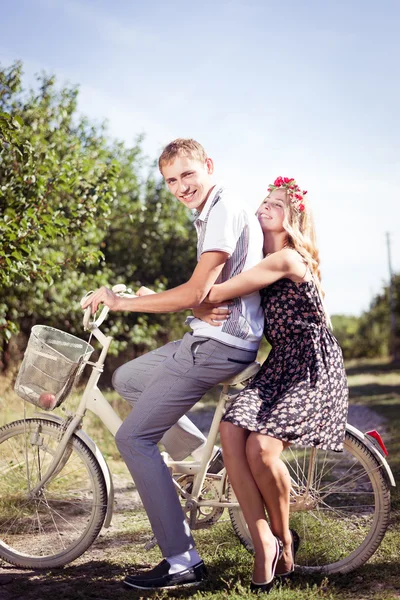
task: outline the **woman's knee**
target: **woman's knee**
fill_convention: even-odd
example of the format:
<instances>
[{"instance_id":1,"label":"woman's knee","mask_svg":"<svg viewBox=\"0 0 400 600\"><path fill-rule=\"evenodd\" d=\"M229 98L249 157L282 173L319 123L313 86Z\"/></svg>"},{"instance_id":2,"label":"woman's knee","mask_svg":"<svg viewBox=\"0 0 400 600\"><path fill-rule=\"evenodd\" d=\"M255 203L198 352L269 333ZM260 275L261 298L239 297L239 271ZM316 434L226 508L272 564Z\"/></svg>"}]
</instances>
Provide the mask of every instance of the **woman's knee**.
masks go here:
<instances>
[{"instance_id":1,"label":"woman's knee","mask_svg":"<svg viewBox=\"0 0 400 600\"><path fill-rule=\"evenodd\" d=\"M267 436L253 435L251 434L248 439L246 445L246 453L247 459L253 471L264 470L279 458L281 450L280 444L274 443L278 441Z\"/></svg>"},{"instance_id":2,"label":"woman's knee","mask_svg":"<svg viewBox=\"0 0 400 600\"><path fill-rule=\"evenodd\" d=\"M229 422L221 422L220 427L220 437L223 450L224 456L227 457L235 455L239 451L243 451L245 445L245 441L248 434L246 430L236 426Z\"/></svg>"}]
</instances>

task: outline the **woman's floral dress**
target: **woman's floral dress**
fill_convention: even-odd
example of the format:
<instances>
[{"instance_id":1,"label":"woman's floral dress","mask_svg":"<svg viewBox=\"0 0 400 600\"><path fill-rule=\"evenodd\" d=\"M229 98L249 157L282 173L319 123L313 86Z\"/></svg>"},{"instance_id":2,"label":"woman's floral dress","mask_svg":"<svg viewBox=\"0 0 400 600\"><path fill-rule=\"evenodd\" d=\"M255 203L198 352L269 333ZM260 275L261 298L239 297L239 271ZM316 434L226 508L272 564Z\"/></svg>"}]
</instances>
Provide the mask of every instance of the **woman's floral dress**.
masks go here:
<instances>
[{"instance_id":1,"label":"woman's floral dress","mask_svg":"<svg viewBox=\"0 0 400 600\"><path fill-rule=\"evenodd\" d=\"M236 396L222 419L243 428L303 446L310 446L337 451L342 451L348 407L348 391L341 350L337 341L328 328L320 297L313 281L296 283L286 278L277 281L261 291L261 302L265 315L264 334L272 346L269 356L254 379Z\"/></svg>"}]
</instances>

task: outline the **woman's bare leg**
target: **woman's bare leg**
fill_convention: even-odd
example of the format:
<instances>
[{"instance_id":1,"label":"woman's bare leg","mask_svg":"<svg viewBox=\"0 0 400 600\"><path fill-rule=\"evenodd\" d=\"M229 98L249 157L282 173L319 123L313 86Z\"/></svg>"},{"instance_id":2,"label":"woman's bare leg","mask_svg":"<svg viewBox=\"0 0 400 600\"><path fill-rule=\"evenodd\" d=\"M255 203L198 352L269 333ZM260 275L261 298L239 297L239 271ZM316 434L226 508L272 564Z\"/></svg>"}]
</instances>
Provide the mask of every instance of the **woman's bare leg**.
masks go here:
<instances>
[{"instance_id":1,"label":"woman's bare leg","mask_svg":"<svg viewBox=\"0 0 400 600\"><path fill-rule=\"evenodd\" d=\"M282 451L288 444L279 440L266 435L251 432L247 439L246 452L249 467L266 506L273 534L280 538L284 546L283 556L278 565L277 573L289 571L293 564L291 545L292 540L289 528L289 501L291 484L288 469L280 457Z\"/></svg>"},{"instance_id":2,"label":"woman's bare leg","mask_svg":"<svg viewBox=\"0 0 400 600\"><path fill-rule=\"evenodd\" d=\"M249 432L228 422L221 422L220 430L224 461L230 481L247 522L255 550L255 561L253 575L253 581L257 583L265 583L271 579L271 566L276 552L275 540L267 521L265 511L264 501L250 469L246 453L246 444L249 436Z\"/></svg>"}]
</instances>

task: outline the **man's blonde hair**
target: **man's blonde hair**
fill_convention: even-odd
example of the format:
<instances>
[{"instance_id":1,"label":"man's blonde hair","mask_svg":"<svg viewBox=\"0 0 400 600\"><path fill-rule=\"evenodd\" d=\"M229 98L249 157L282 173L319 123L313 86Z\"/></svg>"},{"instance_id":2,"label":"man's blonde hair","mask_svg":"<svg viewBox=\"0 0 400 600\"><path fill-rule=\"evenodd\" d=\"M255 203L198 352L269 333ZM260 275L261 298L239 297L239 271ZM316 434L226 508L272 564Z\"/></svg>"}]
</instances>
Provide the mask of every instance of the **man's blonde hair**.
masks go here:
<instances>
[{"instance_id":1,"label":"man's blonde hair","mask_svg":"<svg viewBox=\"0 0 400 600\"><path fill-rule=\"evenodd\" d=\"M193 139L185 138L178 138L167 145L160 156L158 163L161 174L162 172L162 167L173 162L177 156L186 156L204 163L207 159L207 155L202 145Z\"/></svg>"}]
</instances>

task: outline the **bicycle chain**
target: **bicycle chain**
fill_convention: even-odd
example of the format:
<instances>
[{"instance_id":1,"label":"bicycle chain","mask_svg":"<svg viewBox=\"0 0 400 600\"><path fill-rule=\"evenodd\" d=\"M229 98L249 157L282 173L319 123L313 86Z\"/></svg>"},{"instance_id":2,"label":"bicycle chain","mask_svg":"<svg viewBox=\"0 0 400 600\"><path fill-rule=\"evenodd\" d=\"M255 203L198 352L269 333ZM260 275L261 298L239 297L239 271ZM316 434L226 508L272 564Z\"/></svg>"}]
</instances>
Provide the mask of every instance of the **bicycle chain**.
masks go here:
<instances>
[{"instance_id":1,"label":"bicycle chain","mask_svg":"<svg viewBox=\"0 0 400 600\"><path fill-rule=\"evenodd\" d=\"M210 527L220 519L224 511L224 507L213 507L199 506L197 509L197 515L196 522L193 529L201 529ZM212 479L206 476L199 500L203 498L205 494L213 494L207 499L220 500L219 492ZM176 480L184 491L190 492L193 485L193 475L183 475ZM201 512L203 509L210 510L210 512L206 513ZM186 500L185 496L181 494L182 498ZM187 511L187 516L190 516Z\"/></svg>"}]
</instances>

